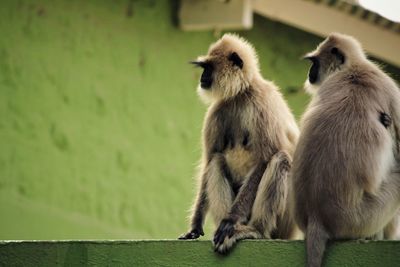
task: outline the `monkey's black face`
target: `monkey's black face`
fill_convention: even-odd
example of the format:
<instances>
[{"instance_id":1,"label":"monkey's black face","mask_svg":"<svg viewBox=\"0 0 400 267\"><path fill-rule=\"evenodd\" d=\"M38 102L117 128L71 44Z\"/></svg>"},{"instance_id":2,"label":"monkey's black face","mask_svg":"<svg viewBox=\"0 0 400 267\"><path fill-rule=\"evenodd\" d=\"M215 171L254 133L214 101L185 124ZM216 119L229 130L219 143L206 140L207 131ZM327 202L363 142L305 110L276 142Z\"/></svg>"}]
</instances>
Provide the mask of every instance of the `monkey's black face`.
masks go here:
<instances>
[{"instance_id":1,"label":"monkey's black face","mask_svg":"<svg viewBox=\"0 0 400 267\"><path fill-rule=\"evenodd\" d=\"M205 63L203 67L203 72L201 76L200 82L201 86L203 89L207 89L211 88L213 81L213 77L212 77L214 69L212 64L208 63Z\"/></svg>"},{"instance_id":2,"label":"monkey's black face","mask_svg":"<svg viewBox=\"0 0 400 267\"><path fill-rule=\"evenodd\" d=\"M317 81L319 76L320 64L319 59L316 57L308 57L308 58L312 63L312 65L309 71L308 78L309 76L309 81L311 84L315 84Z\"/></svg>"},{"instance_id":3,"label":"monkey's black face","mask_svg":"<svg viewBox=\"0 0 400 267\"><path fill-rule=\"evenodd\" d=\"M204 61L194 61L189 63L191 63L198 67L199 67L203 68L203 72L201 76L200 81L201 88L206 89L210 89L212 86L215 76L214 78L215 72L215 64L218 64L218 62L214 62L206 60ZM243 69L243 65L244 65L243 61L240 57L236 52L231 52L227 58L228 61L231 62L232 66L239 69Z\"/></svg>"},{"instance_id":4,"label":"monkey's black face","mask_svg":"<svg viewBox=\"0 0 400 267\"><path fill-rule=\"evenodd\" d=\"M308 75L308 79L311 84L314 84L322 82L326 76L338 69L340 69L340 66L345 63L345 56L338 48L334 47L327 52L323 52L316 56L309 56L305 58L312 62Z\"/></svg>"},{"instance_id":5,"label":"monkey's black face","mask_svg":"<svg viewBox=\"0 0 400 267\"><path fill-rule=\"evenodd\" d=\"M203 68L203 72L200 79L200 83L202 88L205 89L210 89L212 85L213 81L213 74L214 68L212 64L213 63L208 62L194 61L193 62L189 62L191 63L198 67L199 67Z\"/></svg>"}]
</instances>

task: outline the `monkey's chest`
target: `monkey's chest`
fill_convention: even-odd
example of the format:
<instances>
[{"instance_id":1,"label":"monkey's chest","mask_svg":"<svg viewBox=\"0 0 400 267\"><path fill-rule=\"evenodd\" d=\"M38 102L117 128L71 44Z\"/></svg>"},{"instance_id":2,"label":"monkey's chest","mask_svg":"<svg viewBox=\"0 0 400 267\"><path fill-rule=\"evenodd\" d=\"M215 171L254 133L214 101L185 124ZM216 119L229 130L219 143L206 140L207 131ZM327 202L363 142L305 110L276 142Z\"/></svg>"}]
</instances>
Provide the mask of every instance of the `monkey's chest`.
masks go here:
<instances>
[{"instance_id":1,"label":"monkey's chest","mask_svg":"<svg viewBox=\"0 0 400 267\"><path fill-rule=\"evenodd\" d=\"M243 147L236 147L231 149L227 149L224 153L225 159L233 182L238 184L242 184L244 179L246 178L254 167L255 163L254 155L248 150Z\"/></svg>"}]
</instances>

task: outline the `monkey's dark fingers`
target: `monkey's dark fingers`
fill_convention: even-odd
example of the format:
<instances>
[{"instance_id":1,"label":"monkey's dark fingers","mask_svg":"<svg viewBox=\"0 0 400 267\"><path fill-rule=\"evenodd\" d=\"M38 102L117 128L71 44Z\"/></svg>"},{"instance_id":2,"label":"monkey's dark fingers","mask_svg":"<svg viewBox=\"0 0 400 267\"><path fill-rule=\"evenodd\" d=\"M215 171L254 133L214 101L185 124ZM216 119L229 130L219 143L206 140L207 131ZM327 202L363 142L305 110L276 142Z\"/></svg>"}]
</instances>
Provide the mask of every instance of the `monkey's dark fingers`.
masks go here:
<instances>
[{"instance_id":1,"label":"monkey's dark fingers","mask_svg":"<svg viewBox=\"0 0 400 267\"><path fill-rule=\"evenodd\" d=\"M221 241L223 242L215 243L214 246L214 252L217 252L221 254L224 254L225 250L224 252L224 244L225 240Z\"/></svg>"},{"instance_id":2,"label":"monkey's dark fingers","mask_svg":"<svg viewBox=\"0 0 400 267\"><path fill-rule=\"evenodd\" d=\"M184 233L186 234L183 234L177 238L180 240L184 240L188 239L188 237L189 233Z\"/></svg>"},{"instance_id":3,"label":"monkey's dark fingers","mask_svg":"<svg viewBox=\"0 0 400 267\"><path fill-rule=\"evenodd\" d=\"M224 240L226 235L224 231L219 228L216 232L214 236L213 242L215 246L217 246L223 243Z\"/></svg>"},{"instance_id":4,"label":"monkey's dark fingers","mask_svg":"<svg viewBox=\"0 0 400 267\"><path fill-rule=\"evenodd\" d=\"M220 240L224 240L222 238L222 232L218 230L217 231L214 236L213 242L215 246L218 246L222 241Z\"/></svg>"},{"instance_id":5,"label":"monkey's dark fingers","mask_svg":"<svg viewBox=\"0 0 400 267\"><path fill-rule=\"evenodd\" d=\"M178 239L183 240L193 239L197 239L199 236L192 232L190 232L185 234L184 234L179 237Z\"/></svg>"},{"instance_id":6,"label":"monkey's dark fingers","mask_svg":"<svg viewBox=\"0 0 400 267\"><path fill-rule=\"evenodd\" d=\"M197 230L199 234L199 235L204 236L204 232L201 228L200 230Z\"/></svg>"},{"instance_id":7,"label":"monkey's dark fingers","mask_svg":"<svg viewBox=\"0 0 400 267\"><path fill-rule=\"evenodd\" d=\"M223 243L219 244L216 247L215 245L214 251L222 255L225 255L229 253L236 241L236 239L234 238L226 238Z\"/></svg>"},{"instance_id":8,"label":"monkey's dark fingers","mask_svg":"<svg viewBox=\"0 0 400 267\"><path fill-rule=\"evenodd\" d=\"M228 219L225 219L221 221L220 225L217 230L214 237L214 244L217 245L222 244L224 241L226 237L232 237L234 233L234 224L232 220Z\"/></svg>"},{"instance_id":9,"label":"monkey's dark fingers","mask_svg":"<svg viewBox=\"0 0 400 267\"><path fill-rule=\"evenodd\" d=\"M189 232L180 236L178 239L183 240L192 239L196 239L200 237L201 236L199 235L204 236L204 234L203 230L194 229Z\"/></svg>"},{"instance_id":10,"label":"monkey's dark fingers","mask_svg":"<svg viewBox=\"0 0 400 267\"><path fill-rule=\"evenodd\" d=\"M214 248L214 252L216 252L222 255L226 255L229 251L223 244L220 244Z\"/></svg>"},{"instance_id":11,"label":"monkey's dark fingers","mask_svg":"<svg viewBox=\"0 0 400 267\"><path fill-rule=\"evenodd\" d=\"M233 220L229 219L223 219L221 223L221 230L225 231L228 236L231 237L233 236L235 227L234 226L235 224Z\"/></svg>"}]
</instances>

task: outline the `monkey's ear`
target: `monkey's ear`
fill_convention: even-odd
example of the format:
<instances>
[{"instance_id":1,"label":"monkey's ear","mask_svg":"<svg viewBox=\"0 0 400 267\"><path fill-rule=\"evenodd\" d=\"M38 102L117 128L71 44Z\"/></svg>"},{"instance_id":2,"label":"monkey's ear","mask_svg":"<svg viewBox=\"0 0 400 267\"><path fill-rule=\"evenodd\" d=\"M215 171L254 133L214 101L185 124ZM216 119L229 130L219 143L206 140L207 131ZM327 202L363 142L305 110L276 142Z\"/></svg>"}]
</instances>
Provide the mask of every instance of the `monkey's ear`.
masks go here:
<instances>
[{"instance_id":1,"label":"monkey's ear","mask_svg":"<svg viewBox=\"0 0 400 267\"><path fill-rule=\"evenodd\" d=\"M236 52L234 52L230 54L228 58L229 61L232 61L233 65L235 65L239 67L241 70L243 67L243 61Z\"/></svg>"},{"instance_id":2,"label":"monkey's ear","mask_svg":"<svg viewBox=\"0 0 400 267\"><path fill-rule=\"evenodd\" d=\"M331 54L335 55L337 58L341 63L342 65L345 61L345 57L343 53L336 47L333 47L331 50Z\"/></svg>"}]
</instances>

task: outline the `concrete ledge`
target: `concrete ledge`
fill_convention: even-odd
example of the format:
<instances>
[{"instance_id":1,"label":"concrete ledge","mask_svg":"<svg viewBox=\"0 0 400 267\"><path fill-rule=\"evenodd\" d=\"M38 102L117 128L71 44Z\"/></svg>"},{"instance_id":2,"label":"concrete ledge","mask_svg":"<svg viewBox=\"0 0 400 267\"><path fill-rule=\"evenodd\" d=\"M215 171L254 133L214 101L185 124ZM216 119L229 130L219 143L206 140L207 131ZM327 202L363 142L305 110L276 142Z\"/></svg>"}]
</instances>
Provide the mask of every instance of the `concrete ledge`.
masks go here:
<instances>
[{"instance_id":1,"label":"concrete ledge","mask_svg":"<svg viewBox=\"0 0 400 267\"><path fill-rule=\"evenodd\" d=\"M249 240L243 241L238 244L232 253L226 256L220 256L214 253L210 241L145 240L143 241L0 241L0 266L130 266L271 266L305 266L305 249L303 241L283 241ZM329 245L324 266L400 266L400 242L392 241L347 241L345 242L335 242Z\"/></svg>"}]
</instances>

